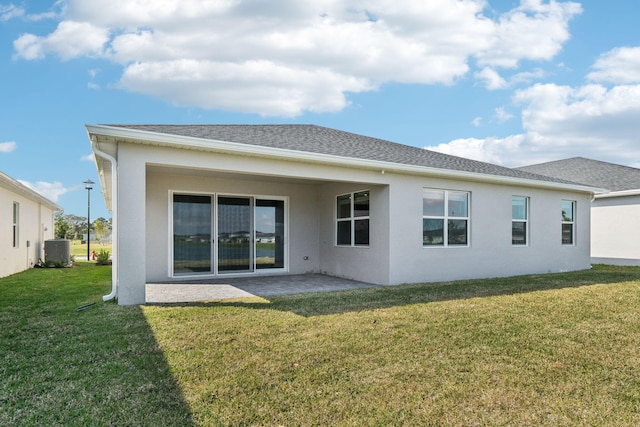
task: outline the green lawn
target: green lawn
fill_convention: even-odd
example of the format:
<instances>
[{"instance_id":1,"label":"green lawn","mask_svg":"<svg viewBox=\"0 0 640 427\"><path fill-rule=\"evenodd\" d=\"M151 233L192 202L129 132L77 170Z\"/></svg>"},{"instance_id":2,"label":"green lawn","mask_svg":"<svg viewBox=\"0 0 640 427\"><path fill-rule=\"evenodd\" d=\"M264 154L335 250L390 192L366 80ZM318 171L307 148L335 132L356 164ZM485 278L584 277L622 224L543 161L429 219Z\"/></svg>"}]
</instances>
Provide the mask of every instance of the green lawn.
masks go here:
<instances>
[{"instance_id":1,"label":"green lawn","mask_svg":"<svg viewBox=\"0 0 640 427\"><path fill-rule=\"evenodd\" d=\"M87 244L79 240L72 240L70 245L70 249L71 255L80 259L86 260L87 254ZM101 250L107 250L111 256L112 254L112 247L111 243L107 243L91 242L90 247L89 246L90 251L96 251L97 254Z\"/></svg>"},{"instance_id":2,"label":"green lawn","mask_svg":"<svg viewBox=\"0 0 640 427\"><path fill-rule=\"evenodd\" d=\"M110 268L83 264L73 269L36 269L0 280L0 425L400 425L579 425L640 426L640 268L600 267L585 272L359 290L321 294L309 294L180 305L125 307L100 302L100 296L108 292ZM94 302L93 306L79 312L76 308Z\"/></svg>"}]
</instances>

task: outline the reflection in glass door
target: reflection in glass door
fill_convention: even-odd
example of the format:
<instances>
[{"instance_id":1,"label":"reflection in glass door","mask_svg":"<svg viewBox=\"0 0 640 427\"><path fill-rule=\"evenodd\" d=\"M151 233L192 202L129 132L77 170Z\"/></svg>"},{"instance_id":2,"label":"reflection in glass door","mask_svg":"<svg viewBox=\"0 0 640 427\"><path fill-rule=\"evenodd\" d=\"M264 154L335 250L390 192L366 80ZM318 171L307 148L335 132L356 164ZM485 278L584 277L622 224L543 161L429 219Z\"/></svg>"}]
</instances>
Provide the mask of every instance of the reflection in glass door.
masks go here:
<instances>
[{"instance_id":1,"label":"reflection in glass door","mask_svg":"<svg viewBox=\"0 0 640 427\"><path fill-rule=\"evenodd\" d=\"M253 271L253 218L252 214L253 208L253 199L246 197L236 197L218 196L218 235L217 242L218 272L248 272Z\"/></svg>"},{"instance_id":2,"label":"reflection in glass door","mask_svg":"<svg viewBox=\"0 0 640 427\"><path fill-rule=\"evenodd\" d=\"M284 268L284 264L285 252L284 248L285 236L284 200L264 200L256 199L255 215L256 269L261 269Z\"/></svg>"},{"instance_id":3,"label":"reflection in glass door","mask_svg":"<svg viewBox=\"0 0 640 427\"><path fill-rule=\"evenodd\" d=\"M204 273L212 271L212 253L211 238L212 220L211 197L196 195L175 195L173 197L173 268L174 274Z\"/></svg>"}]
</instances>

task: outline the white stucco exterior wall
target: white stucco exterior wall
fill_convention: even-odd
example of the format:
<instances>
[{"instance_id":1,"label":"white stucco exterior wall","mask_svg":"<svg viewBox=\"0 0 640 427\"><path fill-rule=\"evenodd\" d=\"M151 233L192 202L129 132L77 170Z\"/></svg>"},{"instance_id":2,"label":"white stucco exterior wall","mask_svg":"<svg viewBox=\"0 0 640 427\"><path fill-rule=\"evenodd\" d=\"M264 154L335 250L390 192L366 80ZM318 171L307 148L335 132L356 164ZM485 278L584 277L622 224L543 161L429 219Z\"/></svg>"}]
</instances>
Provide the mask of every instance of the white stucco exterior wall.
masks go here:
<instances>
[{"instance_id":1,"label":"white stucco exterior wall","mask_svg":"<svg viewBox=\"0 0 640 427\"><path fill-rule=\"evenodd\" d=\"M320 200L321 242L321 263L320 272L330 275L377 284L385 285L389 284L389 260L388 256L390 240L389 231L389 187L385 185L379 185L367 183L334 183L323 185ZM370 193L370 243L368 247L348 247L336 245L336 202L337 196L349 193L359 192L367 189Z\"/></svg>"},{"instance_id":2,"label":"white stucco exterior wall","mask_svg":"<svg viewBox=\"0 0 640 427\"><path fill-rule=\"evenodd\" d=\"M118 303L124 305L141 304L145 302L146 279L145 275L146 265L146 226L145 221L146 203L146 167L144 147L130 144L120 144L118 148L118 198L117 212L118 220L117 235L118 246L117 259L113 261L118 263L119 286L118 293Z\"/></svg>"},{"instance_id":3,"label":"white stucco exterior wall","mask_svg":"<svg viewBox=\"0 0 640 427\"><path fill-rule=\"evenodd\" d=\"M120 142L118 146L118 236L119 304L144 304L146 283L170 280L170 192L286 197L288 209L288 273L317 272L384 285L589 269L590 263L589 193L556 190L514 185L495 184L464 179L402 174L377 170L250 156L245 156ZM466 247L422 247L422 194L423 188L470 191L470 245ZM371 195L370 244L368 248L335 246L335 203L337 195L369 189ZM511 245L511 199L513 195L530 197L529 243L525 248ZM575 245L563 246L561 242L561 203L563 199L577 201Z\"/></svg>"},{"instance_id":4,"label":"white stucco exterior wall","mask_svg":"<svg viewBox=\"0 0 640 427\"><path fill-rule=\"evenodd\" d=\"M441 281L475 278L498 277L524 274L569 271L589 268L589 244L590 240L589 219L589 198L579 194L537 189L451 180L397 177L399 183L391 184L391 211L390 284ZM465 247L424 247L422 243L422 188L432 188L465 191L470 192L470 228L469 245ZM529 196L529 236L527 246L514 246L511 242L511 196ZM576 201L577 206L575 245L561 245L561 203L563 199Z\"/></svg>"},{"instance_id":5,"label":"white stucco exterior wall","mask_svg":"<svg viewBox=\"0 0 640 427\"><path fill-rule=\"evenodd\" d=\"M0 277L7 276L33 267L40 259L44 260L44 241L54 238L54 208L33 199L0 186L0 231L2 229L0 247ZM17 248L13 246L13 203L18 203L19 207L18 234Z\"/></svg>"},{"instance_id":6,"label":"white stucco exterior wall","mask_svg":"<svg viewBox=\"0 0 640 427\"><path fill-rule=\"evenodd\" d=\"M640 265L640 194L631 196L598 198L592 203L592 220L591 227L592 231L591 254L593 262L618 265Z\"/></svg>"}]
</instances>

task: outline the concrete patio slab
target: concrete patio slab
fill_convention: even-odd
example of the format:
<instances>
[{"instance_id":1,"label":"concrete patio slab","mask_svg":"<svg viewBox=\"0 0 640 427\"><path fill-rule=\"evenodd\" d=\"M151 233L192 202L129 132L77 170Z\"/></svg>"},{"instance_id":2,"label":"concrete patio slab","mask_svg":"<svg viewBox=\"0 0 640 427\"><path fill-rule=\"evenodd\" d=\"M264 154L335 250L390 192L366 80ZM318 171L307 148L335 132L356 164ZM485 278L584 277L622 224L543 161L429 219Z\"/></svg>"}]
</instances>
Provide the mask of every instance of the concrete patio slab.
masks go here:
<instances>
[{"instance_id":1,"label":"concrete patio slab","mask_svg":"<svg viewBox=\"0 0 640 427\"><path fill-rule=\"evenodd\" d=\"M289 275L249 277L221 278L206 280L194 280L166 283L147 283L146 288L146 303L169 303L192 302L246 297L278 295L313 292L322 292L353 289L380 286L373 284L319 274L305 274L303 275Z\"/></svg>"}]
</instances>

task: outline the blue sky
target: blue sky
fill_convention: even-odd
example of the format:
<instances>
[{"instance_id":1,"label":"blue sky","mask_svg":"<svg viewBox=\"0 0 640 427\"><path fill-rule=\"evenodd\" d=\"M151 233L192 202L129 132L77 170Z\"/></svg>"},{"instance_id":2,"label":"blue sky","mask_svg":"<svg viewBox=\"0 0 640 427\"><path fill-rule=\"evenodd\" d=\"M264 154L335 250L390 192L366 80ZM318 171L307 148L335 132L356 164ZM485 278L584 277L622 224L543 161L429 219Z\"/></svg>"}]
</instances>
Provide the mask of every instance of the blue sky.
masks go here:
<instances>
[{"instance_id":1,"label":"blue sky","mask_svg":"<svg viewBox=\"0 0 640 427\"><path fill-rule=\"evenodd\" d=\"M58 203L67 214L86 215L85 179L98 180L84 125L118 123L312 123L513 167L576 156L640 167L640 30L640 2L505 0L322 0L302 2L295 0L167 0L159 3L140 0L0 1L0 170ZM110 217L97 185L92 194L92 217Z\"/></svg>"}]
</instances>

